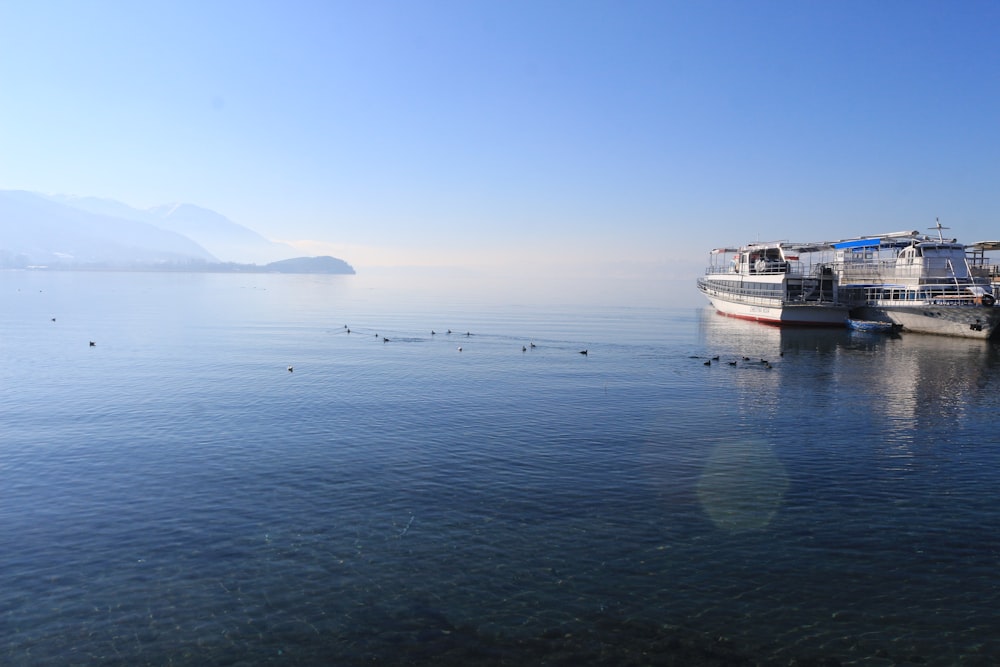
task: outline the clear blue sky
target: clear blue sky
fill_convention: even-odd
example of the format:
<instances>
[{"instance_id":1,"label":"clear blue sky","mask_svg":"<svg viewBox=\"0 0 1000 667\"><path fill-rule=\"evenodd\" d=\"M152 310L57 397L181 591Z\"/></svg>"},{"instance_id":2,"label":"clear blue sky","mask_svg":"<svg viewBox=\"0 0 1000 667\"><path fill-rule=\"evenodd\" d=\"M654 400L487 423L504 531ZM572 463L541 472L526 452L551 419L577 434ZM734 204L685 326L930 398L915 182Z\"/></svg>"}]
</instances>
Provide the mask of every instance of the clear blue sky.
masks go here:
<instances>
[{"instance_id":1,"label":"clear blue sky","mask_svg":"<svg viewBox=\"0 0 1000 667\"><path fill-rule=\"evenodd\" d=\"M964 241L1000 238L1000 2L849 1L452 1L134 2L3 0L0 4L0 188L107 197L142 207L183 200L215 210L273 239L322 241L353 263L458 264L510 260L523 263L590 261L598 257L640 269L691 258L699 267L711 246L777 238L812 240L931 226L937 215Z\"/></svg>"}]
</instances>

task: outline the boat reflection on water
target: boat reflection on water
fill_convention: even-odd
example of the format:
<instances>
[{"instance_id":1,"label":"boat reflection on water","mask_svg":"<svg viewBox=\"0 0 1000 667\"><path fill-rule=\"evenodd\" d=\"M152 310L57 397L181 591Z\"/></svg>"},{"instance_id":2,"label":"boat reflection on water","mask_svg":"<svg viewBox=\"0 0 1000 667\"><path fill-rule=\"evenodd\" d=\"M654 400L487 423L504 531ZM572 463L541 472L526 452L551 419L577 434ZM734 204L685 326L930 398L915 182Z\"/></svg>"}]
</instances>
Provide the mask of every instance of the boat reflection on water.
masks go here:
<instances>
[{"instance_id":1,"label":"boat reflection on water","mask_svg":"<svg viewBox=\"0 0 1000 667\"><path fill-rule=\"evenodd\" d=\"M991 401L984 393L1000 390L1000 380L992 370L1000 364L1000 346L992 341L916 334L871 334L844 329L774 327L728 318L706 307L699 317L700 337L707 351L720 356L719 365L737 362L731 370L759 370L766 360L770 375L754 373L734 373L729 386L751 392L737 401L748 401L760 415L762 405L771 417L798 415L812 397L822 397L827 411L842 411L846 419L865 414L887 418L886 430L897 435L903 430L916 438L922 426L944 419L953 423L963 418L982 419Z\"/></svg>"},{"instance_id":2,"label":"boat reflection on water","mask_svg":"<svg viewBox=\"0 0 1000 667\"><path fill-rule=\"evenodd\" d=\"M648 453L662 479L662 511L672 532L664 552L671 581L683 581L699 593L687 599L671 591L671 609L690 626L707 634L720 627L732 628L736 639L773 641L759 644L760 664L798 664L795 652L817 655L817 664L996 664L1000 649L993 626L974 620L996 617L995 538L1000 522L992 483L998 460L994 434L1000 384L1000 344L988 340L922 335L866 335L846 329L780 328L728 318L707 307L696 314L698 359L685 358L682 376L690 379L683 408L664 423L664 432L689 412L701 421L696 432L672 431L669 443Z\"/></svg>"},{"instance_id":3,"label":"boat reflection on water","mask_svg":"<svg viewBox=\"0 0 1000 667\"><path fill-rule=\"evenodd\" d=\"M832 351L846 339L846 330L841 328L823 327L798 327L786 325L780 327L727 317L707 307L700 310L699 327L701 337L707 349L742 361L744 356L757 361L764 359L772 362L788 350Z\"/></svg>"},{"instance_id":4,"label":"boat reflection on water","mask_svg":"<svg viewBox=\"0 0 1000 667\"><path fill-rule=\"evenodd\" d=\"M872 393L883 398L875 406L887 416L899 421L906 429L919 431L930 423L938 424L943 420L955 424L965 418L981 419L989 416L979 411L994 403L984 392L994 393L997 385L996 374L991 371L998 364L998 346L989 341L917 335L903 336L893 344L884 346L880 355L870 355Z\"/></svg>"}]
</instances>

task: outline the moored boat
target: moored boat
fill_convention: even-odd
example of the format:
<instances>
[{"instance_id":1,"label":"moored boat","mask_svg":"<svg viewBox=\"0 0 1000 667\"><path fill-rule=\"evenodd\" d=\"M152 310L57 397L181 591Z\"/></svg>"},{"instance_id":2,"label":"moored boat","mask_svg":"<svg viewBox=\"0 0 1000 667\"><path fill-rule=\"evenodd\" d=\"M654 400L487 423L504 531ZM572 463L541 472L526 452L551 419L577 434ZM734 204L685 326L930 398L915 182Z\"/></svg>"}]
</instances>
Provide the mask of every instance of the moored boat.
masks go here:
<instances>
[{"instance_id":1,"label":"moored boat","mask_svg":"<svg viewBox=\"0 0 1000 667\"><path fill-rule=\"evenodd\" d=\"M770 242L749 244L738 248L716 248L710 254L709 266L696 283L717 311L727 316L773 324L833 326L844 326L849 307L838 299L836 278L829 263L833 248L827 244Z\"/></svg>"},{"instance_id":2,"label":"moored boat","mask_svg":"<svg viewBox=\"0 0 1000 667\"><path fill-rule=\"evenodd\" d=\"M1000 328L1000 313L987 267L974 259L965 245L943 236L944 227L937 223L938 239L911 231L850 239L833 243L835 258L832 266L841 302L851 305L851 317L856 319L886 321L899 325L906 331L984 339L989 338Z\"/></svg>"}]
</instances>

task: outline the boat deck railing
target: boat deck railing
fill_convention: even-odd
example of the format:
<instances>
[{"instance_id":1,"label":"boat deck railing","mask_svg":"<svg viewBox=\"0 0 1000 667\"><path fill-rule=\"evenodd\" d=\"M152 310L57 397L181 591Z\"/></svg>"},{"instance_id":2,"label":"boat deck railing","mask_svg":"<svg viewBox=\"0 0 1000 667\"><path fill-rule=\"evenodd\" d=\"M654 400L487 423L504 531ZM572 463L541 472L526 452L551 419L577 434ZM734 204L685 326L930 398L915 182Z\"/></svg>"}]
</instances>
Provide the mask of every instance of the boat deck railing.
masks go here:
<instances>
[{"instance_id":1,"label":"boat deck railing","mask_svg":"<svg viewBox=\"0 0 1000 667\"><path fill-rule=\"evenodd\" d=\"M718 275L722 274L736 276L786 275L793 278L806 278L820 274L820 268L825 265L816 265L795 261L768 261L761 262L734 270L732 265L726 266L719 264L711 264L704 270L705 275Z\"/></svg>"},{"instance_id":2,"label":"boat deck railing","mask_svg":"<svg viewBox=\"0 0 1000 667\"><path fill-rule=\"evenodd\" d=\"M845 262L839 262L834 265L834 269L839 275L852 280L860 279L860 280L876 278L887 274L891 274L895 269L896 260L886 260L873 259L869 260L853 260Z\"/></svg>"},{"instance_id":3,"label":"boat deck railing","mask_svg":"<svg viewBox=\"0 0 1000 667\"><path fill-rule=\"evenodd\" d=\"M982 305L982 296L969 291L968 287L983 287L982 283L976 284L967 282L962 284L931 284L921 285L916 288L899 285L874 285L842 286L840 291L847 301L873 303L880 302L905 303L909 302L936 305Z\"/></svg>"},{"instance_id":4,"label":"boat deck railing","mask_svg":"<svg viewBox=\"0 0 1000 667\"><path fill-rule=\"evenodd\" d=\"M930 258L924 257L911 264L906 264L899 258L856 258L834 263L834 268L843 280L869 280L881 277L889 277L895 279L904 277L930 279L952 279L956 277L960 279L970 276L985 279L995 271L1000 271L1000 267L990 267L984 264L970 261L966 263L953 263L950 258Z\"/></svg>"}]
</instances>

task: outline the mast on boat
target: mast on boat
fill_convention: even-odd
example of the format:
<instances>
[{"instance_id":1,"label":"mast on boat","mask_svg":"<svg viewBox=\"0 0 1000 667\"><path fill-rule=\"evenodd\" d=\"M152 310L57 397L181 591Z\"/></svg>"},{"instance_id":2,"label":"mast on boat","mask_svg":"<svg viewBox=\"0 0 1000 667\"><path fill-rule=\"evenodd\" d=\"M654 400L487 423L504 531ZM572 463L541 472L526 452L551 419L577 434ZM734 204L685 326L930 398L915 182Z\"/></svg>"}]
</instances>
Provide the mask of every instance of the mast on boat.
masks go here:
<instances>
[{"instance_id":1,"label":"mast on boat","mask_svg":"<svg viewBox=\"0 0 1000 667\"><path fill-rule=\"evenodd\" d=\"M939 236L939 241L944 242L942 231L950 228L942 226L940 222L939 217L936 217L936 227L930 228L929 229L937 231Z\"/></svg>"}]
</instances>

